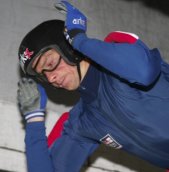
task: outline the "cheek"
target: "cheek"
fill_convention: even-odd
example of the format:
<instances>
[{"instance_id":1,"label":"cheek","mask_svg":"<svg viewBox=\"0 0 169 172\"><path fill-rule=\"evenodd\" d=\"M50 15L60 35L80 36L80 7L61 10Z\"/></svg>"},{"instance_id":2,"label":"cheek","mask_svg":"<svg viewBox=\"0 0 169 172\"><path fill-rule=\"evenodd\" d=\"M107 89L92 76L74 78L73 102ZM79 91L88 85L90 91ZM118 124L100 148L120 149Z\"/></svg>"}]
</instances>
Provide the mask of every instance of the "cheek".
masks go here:
<instances>
[{"instance_id":1,"label":"cheek","mask_svg":"<svg viewBox=\"0 0 169 172\"><path fill-rule=\"evenodd\" d=\"M66 89L71 91L72 90L76 90L79 86L79 80L78 80L74 78L74 80L71 80L67 86Z\"/></svg>"},{"instance_id":2,"label":"cheek","mask_svg":"<svg viewBox=\"0 0 169 172\"><path fill-rule=\"evenodd\" d=\"M67 64L62 65L64 66L60 66L64 68L62 68L63 72L64 72L71 75L75 77L77 77L78 73L77 72L77 67L75 66L71 66Z\"/></svg>"},{"instance_id":3,"label":"cheek","mask_svg":"<svg viewBox=\"0 0 169 172\"><path fill-rule=\"evenodd\" d=\"M73 81L76 82L79 80L79 76L76 68L74 68L72 69L67 71L69 76L73 79L71 80L75 80Z\"/></svg>"},{"instance_id":4,"label":"cheek","mask_svg":"<svg viewBox=\"0 0 169 172\"><path fill-rule=\"evenodd\" d=\"M70 67L67 71L66 70L69 82L68 81L69 85L68 83L69 89L70 90L74 90L78 88L80 83L79 78L79 77L76 66L72 67L71 65L71 69Z\"/></svg>"}]
</instances>

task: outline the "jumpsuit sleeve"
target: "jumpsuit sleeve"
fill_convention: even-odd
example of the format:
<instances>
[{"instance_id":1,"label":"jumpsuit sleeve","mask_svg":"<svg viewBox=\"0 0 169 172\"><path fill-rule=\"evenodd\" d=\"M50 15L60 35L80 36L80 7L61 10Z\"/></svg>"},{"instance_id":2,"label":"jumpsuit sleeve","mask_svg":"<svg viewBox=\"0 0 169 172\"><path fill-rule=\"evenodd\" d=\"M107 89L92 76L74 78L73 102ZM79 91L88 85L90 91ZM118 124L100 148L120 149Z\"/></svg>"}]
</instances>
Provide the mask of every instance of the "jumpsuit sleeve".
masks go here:
<instances>
[{"instance_id":1,"label":"jumpsuit sleeve","mask_svg":"<svg viewBox=\"0 0 169 172\"><path fill-rule=\"evenodd\" d=\"M105 68L115 74L131 83L137 83L141 85L146 85L144 86L151 84L157 78L160 73L161 67L161 58L159 53L154 54L139 38L135 43L130 44L128 43L109 43L96 39L89 38L83 33L77 35L74 39L73 43L73 47L80 52L85 55L89 58Z\"/></svg>"},{"instance_id":2,"label":"jumpsuit sleeve","mask_svg":"<svg viewBox=\"0 0 169 172\"><path fill-rule=\"evenodd\" d=\"M79 136L80 137L75 137L74 138L73 133L68 135L67 133L63 131L63 134L58 138L55 141L49 149L48 148L47 140L45 130L45 126L44 122L36 122L32 123L28 123L26 127L26 135L25 139L26 147L26 152L27 162L28 172L66 172L68 171L79 172L82 166L89 155L93 153L93 152L99 145L98 143L85 140Z\"/></svg>"},{"instance_id":3,"label":"jumpsuit sleeve","mask_svg":"<svg viewBox=\"0 0 169 172\"><path fill-rule=\"evenodd\" d=\"M54 170L50 154L49 153L47 142L46 134L45 130L45 126L44 122L33 122L31 123L27 123L26 128L26 138L25 136L26 152L27 164L28 172L54 172Z\"/></svg>"}]
</instances>

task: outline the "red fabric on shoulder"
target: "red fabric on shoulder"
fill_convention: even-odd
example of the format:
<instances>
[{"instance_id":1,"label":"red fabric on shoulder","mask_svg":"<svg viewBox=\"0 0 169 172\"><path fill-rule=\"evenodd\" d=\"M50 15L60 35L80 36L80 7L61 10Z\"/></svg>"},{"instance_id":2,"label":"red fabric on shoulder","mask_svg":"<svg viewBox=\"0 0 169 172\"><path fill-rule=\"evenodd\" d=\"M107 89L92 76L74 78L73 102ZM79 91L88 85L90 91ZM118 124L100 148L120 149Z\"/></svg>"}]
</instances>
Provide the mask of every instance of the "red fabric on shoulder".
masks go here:
<instances>
[{"instance_id":1,"label":"red fabric on shoulder","mask_svg":"<svg viewBox=\"0 0 169 172\"><path fill-rule=\"evenodd\" d=\"M114 31L116 32L112 32L107 35L104 40L105 42L109 42L124 43L128 43L132 44L136 42L139 38L138 36L132 33L119 31Z\"/></svg>"},{"instance_id":2,"label":"red fabric on shoulder","mask_svg":"<svg viewBox=\"0 0 169 172\"><path fill-rule=\"evenodd\" d=\"M65 121L67 121L69 117L69 113L68 112L64 112L66 113L63 113L59 119L57 121L49 135L47 140L48 146L49 147L52 145L54 141L60 137L63 130L63 128Z\"/></svg>"},{"instance_id":3,"label":"red fabric on shoulder","mask_svg":"<svg viewBox=\"0 0 169 172\"><path fill-rule=\"evenodd\" d=\"M169 172L169 168L168 170L165 171L168 172Z\"/></svg>"}]
</instances>

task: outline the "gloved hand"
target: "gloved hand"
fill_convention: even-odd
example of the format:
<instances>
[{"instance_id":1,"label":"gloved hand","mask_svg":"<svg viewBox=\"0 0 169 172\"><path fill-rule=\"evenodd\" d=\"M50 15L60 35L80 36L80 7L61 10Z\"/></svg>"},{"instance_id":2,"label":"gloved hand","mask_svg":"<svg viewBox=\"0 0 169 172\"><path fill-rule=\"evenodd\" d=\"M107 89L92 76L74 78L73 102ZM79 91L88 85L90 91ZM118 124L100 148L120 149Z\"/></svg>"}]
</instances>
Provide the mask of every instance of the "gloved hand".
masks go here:
<instances>
[{"instance_id":1,"label":"gloved hand","mask_svg":"<svg viewBox=\"0 0 169 172\"><path fill-rule=\"evenodd\" d=\"M64 1L60 1L59 3L55 3L55 7L61 12L63 13L67 13L66 18L65 25L65 29L64 33L66 38L69 42L71 45L72 43L72 41L75 36L80 33L85 33L87 29L87 19L85 15L76 8L69 3L70 2Z\"/></svg>"},{"instance_id":2,"label":"gloved hand","mask_svg":"<svg viewBox=\"0 0 169 172\"><path fill-rule=\"evenodd\" d=\"M19 81L18 86L17 98L20 110L24 117L27 122L30 119L37 117L44 117L45 113L45 110L47 102L47 98L46 93L44 89L41 85L36 83L33 79L29 78L23 78Z\"/></svg>"}]
</instances>

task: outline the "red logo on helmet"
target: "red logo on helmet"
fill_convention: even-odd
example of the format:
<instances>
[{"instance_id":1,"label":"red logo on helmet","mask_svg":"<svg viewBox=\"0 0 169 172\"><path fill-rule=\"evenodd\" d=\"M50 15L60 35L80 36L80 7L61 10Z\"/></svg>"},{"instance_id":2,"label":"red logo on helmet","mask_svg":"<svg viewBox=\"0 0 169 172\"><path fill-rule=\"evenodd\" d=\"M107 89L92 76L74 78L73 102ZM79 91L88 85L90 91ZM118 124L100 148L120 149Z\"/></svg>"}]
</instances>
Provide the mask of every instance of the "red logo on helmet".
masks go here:
<instances>
[{"instance_id":1,"label":"red logo on helmet","mask_svg":"<svg viewBox=\"0 0 169 172\"><path fill-rule=\"evenodd\" d=\"M29 49L27 47L26 50L24 52L24 56L28 59L30 59L34 52L33 51L29 51Z\"/></svg>"}]
</instances>

